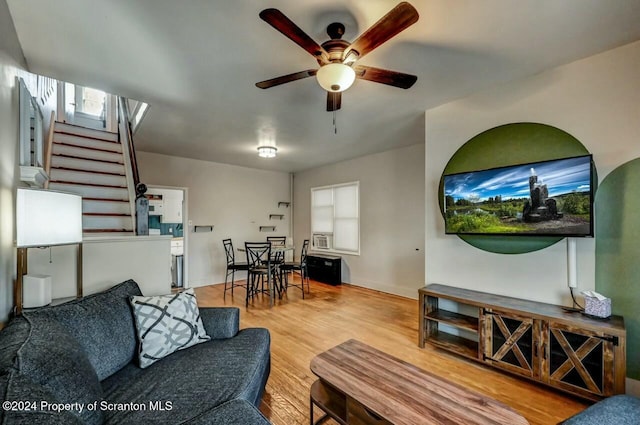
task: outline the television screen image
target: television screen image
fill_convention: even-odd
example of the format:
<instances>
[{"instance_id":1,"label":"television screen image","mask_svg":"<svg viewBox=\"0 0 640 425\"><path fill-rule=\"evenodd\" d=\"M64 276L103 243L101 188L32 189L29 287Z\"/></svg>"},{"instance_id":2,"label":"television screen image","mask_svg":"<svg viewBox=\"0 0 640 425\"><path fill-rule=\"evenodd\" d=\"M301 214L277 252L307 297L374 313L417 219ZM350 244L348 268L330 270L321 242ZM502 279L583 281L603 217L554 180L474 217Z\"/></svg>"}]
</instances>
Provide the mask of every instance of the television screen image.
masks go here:
<instances>
[{"instance_id":1,"label":"television screen image","mask_svg":"<svg viewBox=\"0 0 640 425\"><path fill-rule=\"evenodd\" d=\"M593 236L593 180L591 155L582 156L446 175L443 176L443 206L446 234L538 236Z\"/></svg>"}]
</instances>

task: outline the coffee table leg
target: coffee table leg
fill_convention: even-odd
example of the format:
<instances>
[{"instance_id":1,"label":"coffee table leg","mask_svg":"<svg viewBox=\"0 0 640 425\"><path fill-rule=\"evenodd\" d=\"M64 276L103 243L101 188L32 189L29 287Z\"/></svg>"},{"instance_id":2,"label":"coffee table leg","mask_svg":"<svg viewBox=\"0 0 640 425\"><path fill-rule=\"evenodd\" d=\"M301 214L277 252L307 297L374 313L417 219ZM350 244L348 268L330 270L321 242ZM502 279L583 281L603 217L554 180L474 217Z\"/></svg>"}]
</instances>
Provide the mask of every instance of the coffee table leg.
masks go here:
<instances>
[{"instance_id":1,"label":"coffee table leg","mask_svg":"<svg viewBox=\"0 0 640 425\"><path fill-rule=\"evenodd\" d=\"M328 414L324 414L317 422L314 422L314 414L313 409L314 411L314 405L313 400L310 396L310 425L320 425L322 424L331 418Z\"/></svg>"}]
</instances>

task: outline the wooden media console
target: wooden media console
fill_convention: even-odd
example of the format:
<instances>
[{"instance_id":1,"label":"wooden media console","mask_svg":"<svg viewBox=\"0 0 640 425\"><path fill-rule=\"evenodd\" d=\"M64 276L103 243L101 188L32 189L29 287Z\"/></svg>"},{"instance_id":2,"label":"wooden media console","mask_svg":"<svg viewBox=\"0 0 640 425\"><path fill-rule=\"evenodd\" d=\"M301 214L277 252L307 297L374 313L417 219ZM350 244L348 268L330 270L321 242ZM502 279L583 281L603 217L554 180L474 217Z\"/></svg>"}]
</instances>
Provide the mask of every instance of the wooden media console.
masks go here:
<instances>
[{"instance_id":1,"label":"wooden media console","mask_svg":"<svg viewBox=\"0 0 640 425\"><path fill-rule=\"evenodd\" d=\"M431 284L419 290L420 300L419 346L423 348L426 343L465 357L591 400L625 392L626 362L626 334L623 317L613 316L607 319L597 319L566 311L560 306L497 295L436 284Z\"/></svg>"}]
</instances>

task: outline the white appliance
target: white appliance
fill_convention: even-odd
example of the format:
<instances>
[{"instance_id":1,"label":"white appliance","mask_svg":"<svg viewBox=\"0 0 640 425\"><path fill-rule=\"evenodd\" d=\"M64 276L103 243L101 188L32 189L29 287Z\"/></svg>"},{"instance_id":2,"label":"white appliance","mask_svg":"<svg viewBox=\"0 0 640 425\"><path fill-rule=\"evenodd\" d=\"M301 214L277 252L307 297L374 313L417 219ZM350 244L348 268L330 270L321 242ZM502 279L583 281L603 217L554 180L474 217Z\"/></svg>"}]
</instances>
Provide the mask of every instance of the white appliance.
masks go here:
<instances>
[{"instance_id":1,"label":"white appliance","mask_svg":"<svg viewBox=\"0 0 640 425\"><path fill-rule=\"evenodd\" d=\"M316 249L325 249L327 250L332 248L332 235L324 234L313 234L313 248Z\"/></svg>"},{"instance_id":2,"label":"white appliance","mask_svg":"<svg viewBox=\"0 0 640 425\"><path fill-rule=\"evenodd\" d=\"M161 216L163 213L163 202L162 197L158 197L150 196L149 199L149 215L152 216Z\"/></svg>"},{"instance_id":3,"label":"white appliance","mask_svg":"<svg viewBox=\"0 0 640 425\"><path fill-rule=\"evenodd\" d=\"M173 238L171 241L171 263L172 285L174 287L183 287L183 265L184 259L183 255L184 249L184 243L182 238Z\"/></svg>"}]
</instances>

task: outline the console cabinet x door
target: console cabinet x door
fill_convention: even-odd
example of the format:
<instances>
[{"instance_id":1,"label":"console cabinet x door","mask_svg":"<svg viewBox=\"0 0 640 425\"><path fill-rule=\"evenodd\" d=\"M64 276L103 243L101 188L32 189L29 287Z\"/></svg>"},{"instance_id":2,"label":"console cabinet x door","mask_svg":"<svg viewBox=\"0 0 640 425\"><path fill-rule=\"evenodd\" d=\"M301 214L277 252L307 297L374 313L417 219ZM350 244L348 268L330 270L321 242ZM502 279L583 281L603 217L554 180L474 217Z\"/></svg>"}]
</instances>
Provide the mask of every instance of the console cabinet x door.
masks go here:
<instances>
[{"instance_id":1,"label":"console cabinet x door","mask_svg":"<svg viewBox=\"0 0 640 425\"><path fill-rule=\"evenodd\" d=\"M484 339L483 343L484 361L498 368L544 382L554 387L590 398L594 396L608 396L617 393L614 383L615 369L614 358L619 342L618 338L599 332L575 327L550 320L537 319L497 310L482 309L480 318L483 328Z\"/></svg>"}]
</instances>

